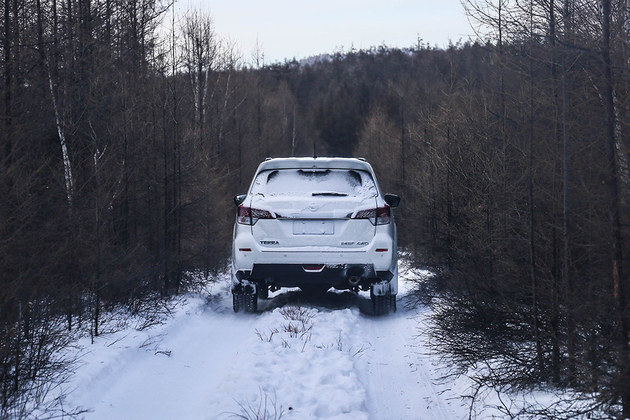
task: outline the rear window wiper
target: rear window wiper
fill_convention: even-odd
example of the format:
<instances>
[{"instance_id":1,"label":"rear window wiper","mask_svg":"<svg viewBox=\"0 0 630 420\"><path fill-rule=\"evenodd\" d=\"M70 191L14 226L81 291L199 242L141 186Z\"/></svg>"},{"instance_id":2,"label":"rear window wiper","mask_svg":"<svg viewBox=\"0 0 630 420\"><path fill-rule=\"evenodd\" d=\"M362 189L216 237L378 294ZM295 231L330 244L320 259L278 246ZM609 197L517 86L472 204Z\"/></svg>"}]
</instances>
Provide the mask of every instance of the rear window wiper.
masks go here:
<instances>
[{"instance_id":1,"label":"rear window wiper","mask_svg":"<svg viewBox=\"0 0 630 420\"><path fill-rule=\"evenodd\" d=\"M349 195L345 193L333 192L314 192L313 191L312 196L333 196L344 197Z\"/></svg>"}]
</instances>

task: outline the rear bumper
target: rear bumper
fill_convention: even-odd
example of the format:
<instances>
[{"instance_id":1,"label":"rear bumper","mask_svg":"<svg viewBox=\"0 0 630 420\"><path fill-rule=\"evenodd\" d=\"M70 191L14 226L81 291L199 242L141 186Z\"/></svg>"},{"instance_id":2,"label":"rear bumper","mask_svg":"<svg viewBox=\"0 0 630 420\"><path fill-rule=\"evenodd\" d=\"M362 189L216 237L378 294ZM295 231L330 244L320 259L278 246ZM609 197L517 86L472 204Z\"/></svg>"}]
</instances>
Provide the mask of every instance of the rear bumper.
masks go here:
<instances>
[{"instance_id":1,"label":"rear bumper","mask_svg":"<svg viewBox=\"0 0 630 420\"><path fill-rule=\"evenodd\" d=\"M390 270L376 271L373 265L367 264L328 264L315 266L298 264L254 264L252 270L241 270L235 272L235 276L238 281L245 280L261 285L271 285L279 287L299 287L305 285L326 285L340 289L346 289L358 286L367 289L373 284L385 281L389 282L395 276ZM354 279L354 284L350 283L349 279Z\"/></svg>"},{"instance_id":2,"label":"rear bumper","mask_svg":"<svg viewBox=\"0 0 630 420\"><path fill-rule=\"evenodd\" d=\"M376 271L391 270L392 264L396 257L395 241L393 236L387 229L379 230L370 243L364 246L353 248L338 246L305 246L288 248L273 246L265 246L254 240L249 232L238 229L234 238L233 251L233 263L236 270L243 270L252 271L255 264L267 264L271 265L317 263L332 264L355 264L360 265L367 264L373 266Z\"/></svg>"}]
</instances>

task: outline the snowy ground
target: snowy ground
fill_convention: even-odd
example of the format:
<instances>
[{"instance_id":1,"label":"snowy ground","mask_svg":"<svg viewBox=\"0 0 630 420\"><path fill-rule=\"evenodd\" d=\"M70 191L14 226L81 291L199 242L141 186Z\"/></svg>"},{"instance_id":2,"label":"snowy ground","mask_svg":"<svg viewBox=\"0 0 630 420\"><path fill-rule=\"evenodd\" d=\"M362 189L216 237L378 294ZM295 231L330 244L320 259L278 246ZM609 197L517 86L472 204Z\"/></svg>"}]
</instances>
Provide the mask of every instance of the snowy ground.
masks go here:
<instances>
[{"instance_id":1,"label":"snowy ground","mask_svg":"<svg viewBox=\"0 0 630 420\"><path fill-rule=\"evenodd\" d=\"M470 380L462 377L446 381L439 378L445 373L437 355L431 353L422 324L431 311L426 307L408 308L408 295L416 283L406 279L428 274L401 269L398 312L382 318L368 315L370 302L367 296L329 292L323 299L306 299L300 291L279 292L260 304L258 314L236 314L232 312L227 278L222 278L206 296L188 296L166 323L141 332L131 328L99 337L94 344L83 342L82 364L67 387L69 394L64 405L89 410L81 416L90 419L230 419L251 411L272 414L264 418L303 419L465 419L469 417ZM492 403L476 414L483 418L503 417Z\"/></svg>"}]
</instances>

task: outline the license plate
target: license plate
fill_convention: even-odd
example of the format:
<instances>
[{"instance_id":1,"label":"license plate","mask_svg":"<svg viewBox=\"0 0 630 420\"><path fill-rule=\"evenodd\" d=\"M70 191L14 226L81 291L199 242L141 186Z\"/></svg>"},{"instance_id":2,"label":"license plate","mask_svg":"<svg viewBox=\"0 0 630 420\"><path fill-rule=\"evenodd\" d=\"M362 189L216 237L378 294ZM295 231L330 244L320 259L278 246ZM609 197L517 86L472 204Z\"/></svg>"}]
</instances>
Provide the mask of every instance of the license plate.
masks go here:
<instances>
[{"instance_id":1,"label":"license plate","mask_svg":"<svg viewBox=\"0 0 630 420\"><path fill-rule=\"evenodd\" d=\"M300 220L298 221L293 221L293 235L334 235L334 221L318 220Z\"/></svg>"}]
</instances>

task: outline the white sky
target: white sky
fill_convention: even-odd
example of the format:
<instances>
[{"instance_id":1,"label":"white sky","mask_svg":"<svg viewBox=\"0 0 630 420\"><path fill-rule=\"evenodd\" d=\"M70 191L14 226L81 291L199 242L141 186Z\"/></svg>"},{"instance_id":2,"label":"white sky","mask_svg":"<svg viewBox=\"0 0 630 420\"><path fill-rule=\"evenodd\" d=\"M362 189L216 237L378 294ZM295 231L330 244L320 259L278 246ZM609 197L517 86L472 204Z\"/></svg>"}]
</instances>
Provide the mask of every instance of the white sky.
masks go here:
<instances>
[{"instance_id":1,"label":"white sky","mask_svg":"<svg viewBox=\"0 0 630 420\"><path fill-rule=\"evenodd\" d=\"M390 47L408 47L416 45L418 37L432 46L446 47L450 41L467 40L472 32L460 0L311 0L307 1L293 0L177 0L178 10L196 9L208 13L212 16L217 34L236 43L246 61L250 61L257 41L262 48L266 64L294 58L299 59L322 53L330 53L341 50L348 51L351 47L362 49L384 44Z\"/></svg>"}]
</instances>

